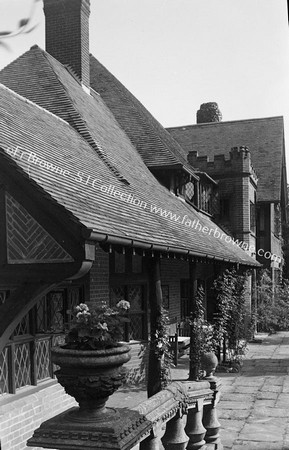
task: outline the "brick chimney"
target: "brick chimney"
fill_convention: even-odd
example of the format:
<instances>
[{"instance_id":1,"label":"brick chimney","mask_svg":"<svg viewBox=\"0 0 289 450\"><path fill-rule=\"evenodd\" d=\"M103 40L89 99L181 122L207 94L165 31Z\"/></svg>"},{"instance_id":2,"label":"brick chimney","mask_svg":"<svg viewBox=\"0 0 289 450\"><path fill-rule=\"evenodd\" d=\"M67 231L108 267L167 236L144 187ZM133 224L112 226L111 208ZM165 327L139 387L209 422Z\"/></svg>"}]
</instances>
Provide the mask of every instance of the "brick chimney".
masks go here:
<instances>
[{"instance_id":1,"label":"brick chimney","mask_svg":"<svg viewBox=\"0 0 289 450\"><path fill-rule=\"evenodd\" d=\"M59 61L64 65L68 65L78 77L83 85L88 88L90 87L89 50L89 28L90 0L44 0L44 12L46 20L46 51Z\"/></svg>"}]
</instances>

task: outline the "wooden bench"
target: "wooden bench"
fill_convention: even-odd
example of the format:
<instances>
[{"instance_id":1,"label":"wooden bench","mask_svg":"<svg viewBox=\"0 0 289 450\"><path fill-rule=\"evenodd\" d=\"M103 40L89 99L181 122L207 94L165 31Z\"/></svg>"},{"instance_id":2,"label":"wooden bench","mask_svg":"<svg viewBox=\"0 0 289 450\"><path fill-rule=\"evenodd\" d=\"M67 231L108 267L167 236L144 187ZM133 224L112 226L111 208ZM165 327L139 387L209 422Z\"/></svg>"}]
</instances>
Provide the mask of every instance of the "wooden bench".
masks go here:
<instances>
[{"instance_id":1,"label":"wooden bench","mask_svg":"<svg viewBox=\"0 0 289 450\"><path fill-rule=\"evenodd\" d=\"M169 336L169 340L171 347L173 358L173 362L175 366L177 366L179 357L184 355L187 349L188 351L190 344L190 329L188 325L187 327L187 323L178 322L174 325L176 325L176 330L174 334L170 334Z\"/></svg>"}]
</instances>

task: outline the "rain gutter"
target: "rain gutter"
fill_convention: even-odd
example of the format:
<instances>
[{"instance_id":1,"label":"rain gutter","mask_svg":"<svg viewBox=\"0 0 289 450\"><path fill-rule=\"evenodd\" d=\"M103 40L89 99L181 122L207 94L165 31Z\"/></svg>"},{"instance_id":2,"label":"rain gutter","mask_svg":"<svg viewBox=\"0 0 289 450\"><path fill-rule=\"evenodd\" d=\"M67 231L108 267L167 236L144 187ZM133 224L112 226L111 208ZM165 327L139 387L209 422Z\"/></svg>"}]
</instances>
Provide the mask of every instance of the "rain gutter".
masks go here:
<instances>
[{"instance_id":1,"label":"rain gutter","mask_svg":"<svg viewBox=\"0 0 289 450\"><path fill-rule=\"evenodd\" d=\"M124 246L133 248L137 248L154 252L172 253L184 255L188 257L204 258L208 259L212 261L218 261L231 263L254 267L260 265L256 260L256 264L243 262L238 260L233 260L202 253L192 251L177 247L174 247L156 244L150 244L146 242L129 238L114 236L105 233L101 233L90 230L86 230L84 233L84 238L92 240L98 242L102 244Z\"/></svg>"}]
</instances>

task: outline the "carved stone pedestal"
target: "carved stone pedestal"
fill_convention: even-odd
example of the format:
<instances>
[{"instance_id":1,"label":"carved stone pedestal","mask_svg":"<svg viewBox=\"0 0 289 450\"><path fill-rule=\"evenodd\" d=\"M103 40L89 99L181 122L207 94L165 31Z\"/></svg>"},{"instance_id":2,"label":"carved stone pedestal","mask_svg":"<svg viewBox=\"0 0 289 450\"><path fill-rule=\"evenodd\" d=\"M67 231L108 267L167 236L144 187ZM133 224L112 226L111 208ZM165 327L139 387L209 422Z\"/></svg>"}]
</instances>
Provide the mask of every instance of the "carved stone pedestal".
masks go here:
<instances>
[{"instance_id":1,"label":"carved stone pedestal","mask_svg":"<svg viewBox=\"0 0 289 450\"><path fill-rule=\"evenodd\" d=\"M79 421L77 413L78 408L72 408L67 411L43 423L34 433L33 437L28 441L27 445L33 447L39 447L56 449L77 450L107 450L120 449L120 450L132 448L139 441L140 437L150 433L151 423L144 416L135 411L120 409L106 408L106 413L102 419L90 421Z\"/></svg>"}]
</instances>

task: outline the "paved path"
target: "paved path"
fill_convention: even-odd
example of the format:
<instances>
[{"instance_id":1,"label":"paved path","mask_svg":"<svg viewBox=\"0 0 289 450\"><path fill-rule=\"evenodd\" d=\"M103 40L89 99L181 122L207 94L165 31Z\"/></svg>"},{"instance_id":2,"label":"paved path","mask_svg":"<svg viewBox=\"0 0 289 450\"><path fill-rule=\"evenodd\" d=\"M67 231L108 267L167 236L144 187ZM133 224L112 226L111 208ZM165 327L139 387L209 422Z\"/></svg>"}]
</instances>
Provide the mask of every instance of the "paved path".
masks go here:
<instances>
[{"instance_id":1,"label":"paved path","mask_svg":"<svg viewBox=\"0 0 289 450\"><path fill-rule=\"evenodd\" d=\"M289 450L289 332L281 332L271 336L263 336L262 342L250 344L241 372L232 374L222 373L217 374L223 384L221 401L218 406L219 418L221 425L221 438L225 450ZM129 407L134 406L146 399L146 392L143 386L132 388L126 388L114 394L109 401L108 406L124 406ZM177 368L172 370L172 379L188 379L188 358L182 357Z\"/></svg>"},{"instance_id":2,"label":"paved path","mask_svg":"<svg viewBox=\"0 0 289 450\"><path fill-rule=\"evenodd\" d=\"M289 450L289 332L281 332L274 335L267 337L259 344L250 344L249 350L240 373L236 374L219 374L223 384L222 395L219 405L219 419L222 425L221 436L225 450L239 450L243 449L252 450L256 449L265 450Z\"/></svg>"}]
</instances>

